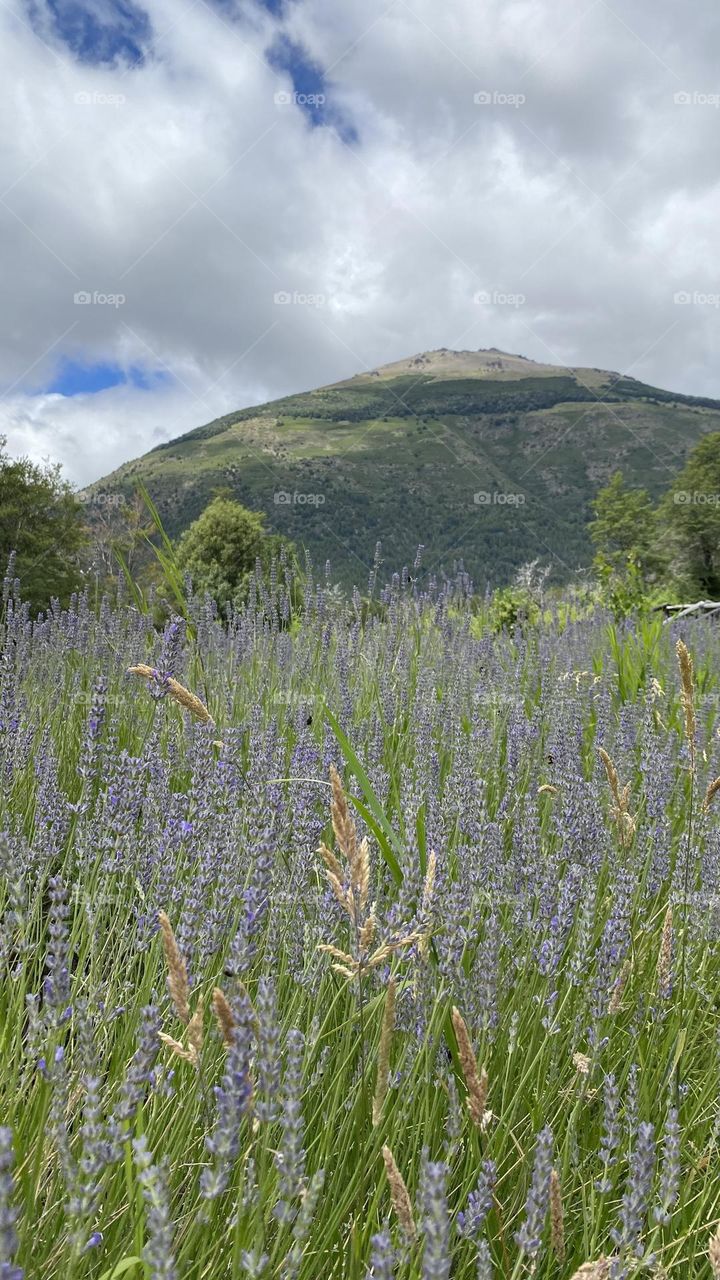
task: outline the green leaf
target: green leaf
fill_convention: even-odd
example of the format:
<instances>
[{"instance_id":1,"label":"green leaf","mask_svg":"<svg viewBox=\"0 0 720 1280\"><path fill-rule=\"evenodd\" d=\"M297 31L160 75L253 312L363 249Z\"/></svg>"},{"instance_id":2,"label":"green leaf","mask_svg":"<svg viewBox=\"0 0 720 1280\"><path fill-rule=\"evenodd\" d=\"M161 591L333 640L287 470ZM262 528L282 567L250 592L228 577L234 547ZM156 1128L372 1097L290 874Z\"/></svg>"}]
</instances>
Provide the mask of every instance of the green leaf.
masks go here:
<instances>
[{"instance_id":1,"label":"green leaf","mask_svg":"<svg viewBox=\"0 0 720 1280\"><path fill-rule=\"evenodd\" d=\"M359 782L365 796L367 807L351 795L347 796L370 827L377 840L383 856L396 882L400 884L404 878L400 863L403 852L402 843L387 818L361 763L344 732L332 712L326 706L325 714L349 768Z\"/></svg>"},{"instance_id":2,"label":"green leaf","mask_svg":"<svg viewBox=\"0 0 720 1280\"><path fill-rule=\"evenodd\" d=\"M135 1267L144 1265L141 1258L137 1257L127 1257L112 1267L101 1276L99 1280L117 1280Z\"/></svg>"}]
</instances>

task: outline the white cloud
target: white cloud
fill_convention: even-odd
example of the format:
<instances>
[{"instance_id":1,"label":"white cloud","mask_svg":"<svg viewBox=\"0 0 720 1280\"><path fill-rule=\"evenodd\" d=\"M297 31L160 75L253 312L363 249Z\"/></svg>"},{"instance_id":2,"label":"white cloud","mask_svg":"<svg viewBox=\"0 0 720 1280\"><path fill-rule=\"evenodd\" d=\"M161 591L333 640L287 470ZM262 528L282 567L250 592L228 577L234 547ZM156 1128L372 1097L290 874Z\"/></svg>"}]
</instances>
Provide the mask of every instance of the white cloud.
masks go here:
<instances>
[{"instance_id":1,"label":"white cloud","mask_svg":"<svg viewBox=\"0 0 720 1280\"><path fill-rule=\"evenodd\" d=\"M207 3L148 2L156 43L144 65L118 70L78 64L45 24L40 41L19 0L13 13L0 7L0 109L5 126L0 163L0 217L6 310L0 353L0 424L13 450L60 459L73 479L84 483L159 442L235 407L320 384L426 348L498 346L538 358L623 369L664 386L720 397L720 376L713 358L720 312L710 304L675 305L677 290L713 293L718 219L718 109L712 106L714 8L701 0L690 20L667 0L578 6L573 0L458 0L442 9L430 0L301 0L289 6L284 29L329 70L328 94L359 131L358 145L348 145L329 129L312 129L300 107L276 105L275 93L293 86L264 59L279 25L258 7L233 20ZM167 369L176 381L146 392L128 386L70 399L39 394L59 356ZM525 295L523 307L478 307L472 297L479 288ZM74 304L80 290L126 296L122 306ZM324 297L323 305L275 304L277 292ZM502 104L502 94L524 95L521 105ZM488 106L472 100L482 90L496 96Z\"/></svg>"}]
</instances>

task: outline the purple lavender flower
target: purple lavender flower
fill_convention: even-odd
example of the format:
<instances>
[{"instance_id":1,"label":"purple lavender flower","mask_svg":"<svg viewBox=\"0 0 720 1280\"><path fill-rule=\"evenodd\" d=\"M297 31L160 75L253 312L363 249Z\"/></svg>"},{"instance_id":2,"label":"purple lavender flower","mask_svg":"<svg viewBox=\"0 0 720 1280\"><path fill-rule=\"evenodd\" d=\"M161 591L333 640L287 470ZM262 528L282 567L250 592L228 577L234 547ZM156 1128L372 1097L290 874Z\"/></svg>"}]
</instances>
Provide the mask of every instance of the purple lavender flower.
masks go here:
<instances>
[{"instance_id":1,"label":"purple lavender flower","mask_svg":"<svg viewBox=\"0 0 720 1280\"><path fill-rule=\"evenodd\" d=\"M671 1220L671 1213L677 1202L679 1196L681 1168L680 1161L680 1130L677 1108L673 1107L668 1109L663 1142L663 1155L660 1176L659 1203L654 1210L655 1221L667 1226Z\"/></svg>"},{"instance_id":2,"label":"purple lavender flower","mask_svg":"<svg viewBox=\"0 0 720 1280\"><path fill-rule=\"evenodd\" d=\"M371 1246L370 1265L365 1274L365 1280L395 1280L395 1254L389 1229L386 1224L382 1230L371 1237Z\"/></svg>"},{"instance_id":3,"label":"purple lavender flower","mask_svg":"<svg viewBox=\"0 0 720 1280\"><path fill-rule=\"evenodd\" d=\"M18 1209L13 1206L14 1183L12 1172L14 1161L12 1129L3 1125L0 1129L0 1280L23 1280L24 1271L19 1267L14 1265L14 1259L18 1244L18 1240L15 1225L19 1215Z\"/></svg>"},{"instance_id":4,"label":"purple lavender flower","mask_svg":"<svg viewBox=\"0 0 720 1280\"><path fill-rule=\"evenodd\" d=\"M319 1170L311 1179L309 1184L303 1195L299 1210L293 1224L293 1243L284 1263L283 1274L284 1280L296 1280L303 1258L304 1246L310 1231L324 1182L324 1170Z\"/></svg>"},{"instance_id":5,"label":"purple lavender flower","mask_svg":"<svg viewBox=\"0 0 720 1280\"><path fill-rule=\"evenodd\" d=\"M133 1117L148 1091L155 1084L155 1065L158 1057L160 1044L158 1033L161 1028L161 1021L158 1007L153 1002L141 1010L140 1017L138 1045L120 1087L120 1093L114 1116L115 1124L123 1125Z\"/></svg>"},{"instance_id":6,"label":"purple lavender flower","mask_svg":"<svg viewBox=\"0 0 720 1280\"><path fill-rule=\"evenodd\" d=\"M541 1247L543 1231L549 1205L549 1187L553 1156L553 1135L550 1128L546 1127L537 1135L533 1173L525 1207L525 1219L515 1238L518 1245L522 1252L533 1256L538 1253Z\"/></svg>"},{"instance_id":7,"label":"purple lavender flower","mask_svg":"<svg viewBox=\"0 0 720 1280\"><path fill-rule=\"evenodd\" d=\"M622 1200L620 1228L611 1230L611 1237L618 1246L632 1249L639 1258L643 1253L641 1239L648 1211L650 1195L655 1174L656 1150L654 1125L642 1122L638 1128L636 1141L630 1163L627 1186Z\"/></svg>"},{"instance_id":8,"label":"purple lavender flower","mask_svg":"<svg viewBox=\"0 0 720 1280\"><path fill-rule=\"evenodd\" d=\"M46 964L46 975L43 986L46 1004L56 1017L64 1010L70 1000L68 919L69 911L65 887L59 876L49 880L50 900L49 925L49 941Z\"/></svg>"},{"instance_id":9,"label":"purple lavender flower","mask_svg":"<svg viewBox=\"0 0 720 1280\"><path fill-rule=\"evenodd\" d=\"M431 1162L424 1158L421 1182L421 1207L424 1242L422 1269L422 1280L449 1280L451 1260L450 1247L450 1222L448 1210L446 1185L448 1173L447 1166L441 1162Z\"/></svg>"},{"instance_id":10,"label":"purple lavender flower","mask_svg":"<svg viewBox=\"0 0 720 1280\"><path fill-rule=\"evenodd\" d=\"M458 1233L464 1237L478 1240L486 1218L493 1205L493 1191L496 1179L496 1167L493 1161L484 1161L483 1167L474 1190L469 1193L466 1209L458 1212L457 1219Z\"/></svg>"},{"instance_id":11,"label":"purple lavender flower","mask_svg":"<svg viewBox=\"0 0 720 1280\"><path fill-rule=\"evenodd\" d=\"M288 1032L286 1047L286 1059L281 1122L282 1134L276 1159L279 1177L279 1199L274 1211L276 1217L282 1222L293 1220L297 1211L292 1202L297 1201L304 1188L305 1170L304 1123L302 1112L302 1063L304 1047L304 1038L299 1030L293 1029Z\"/></svg>"},{"instance_id":12,"label":"purple lavender flower","mask_svg":"<svg viewBox=\"0 0 720 1280\"><path fill-rule=\"evenodd\" d=\"M485 1240L481 1240L478 1245L477 1254L477 1280L494 1280L494 1274L491 1255L489 1245Z\"/></svg>"},{"instance_id":13,"label":"purple lavender flower","mask_svg":"<svg viewBox=\"0 0 720 1280\"><path fill-rule=\"evenodd\" d=\"M604 1086L604 1127L600 1145L604 1166L603 1177L595 1183L597 1189L601 1194L611 1190L612 1184L608 1176L608 1170L615 1164L621 1137L620 1110L620 1094L614 1074L609 1074L605 1077Z\"/></svg>"},{"instance_id":14,"label":"purple lavender flower","mask_svg":"<svg viewBox=\"0 0 720 1280\"><path fill-rule=\"evenodd\" d=\"M250 1251L246 1250L242 1251L240 1257L240 1265L243 1273L247 1278L247 1280L260 1280L264 1273L270 1260L267 1253L261 1253L256 1249Z\"/></svg>"},{"instance_id":15,"label":"purple lavender flower","mask_svg":"<svg viewBox=\"0 0 720 1280\"><path fill-rule=\"evenodd\" d=\"M153 1163L153 1157L148 1147L145 1135L133 1141L134 1159L146 1207L147 1239L142 1255L150 1270L151 1280L177 1280L178 1275L173 1254L173 1235L167 1189L165 1169Z\"/></svg>"},{"instance_id":16,"label":"purple lavender flower","mask_svg":"<svg viewBox=\"0 0 720 1280\"><path fill-rule=\"evenodd\" d=\"M82 1083L84 1090L82 1123L80 1129L82 1153L74 1169L74 1181L67 1205L68 1214L73 1221L70 1239L77 1250L85 1243L88 1222L97 1210L102 1188L102 1177L113 1153L103 1112L101 1084L93 1039L93 1029L86 1009L82 1004L77 1011L79 1049L83 1067Z\"/></svg>"},{"instance_id":17,"label":"purple lavender flower","mask_svg":"<svg viewBox=\"0 0 720 1280\"><path fill-rule=\"evenodd\" d=\"M100 747L99 741L105 719L107 688L107 681L101 676L96 682L94 687L86 725L85 738L82 746L78 772L83 779L89 780L93 778L97 772L97 764Z\"/></svg>"},{"instance_id":18,"label":"purple lavender flower","mask_svg":"<svg viewBox=\"0 0 720 1280\"><path fill-rule=\"evenodd\" d=\"M280 1030L278 1022L274 984L270 978L262 977L258 983L256 1002L258 1024L256 1065L258 1081L258 1096L255 1103L255 1114L260 1121L271 1122L277 1118L279 1111L280 1077L281 1073Z\"/></svg>"},{"instance_id":19,"label":"purple lavender flower","mask_svg":"<svg viewBox=\"0 0 720 1280\"><path fill-rule=\"evenodd\" d=\"M213 1158L212 1164L202 1170L200 1181L201 1194L207 1199L214 1199L226 1189L240 1148L242 1118L247 1113L252 1097L252 1083L250 1072L252 1010L246 997L231 1003L235 1026L233 1042L228 1046L224 1073L221 1082L215 1089L217 1115L213 1133L205 1138L206 1146Z\"/></svg>"}]
</instances>

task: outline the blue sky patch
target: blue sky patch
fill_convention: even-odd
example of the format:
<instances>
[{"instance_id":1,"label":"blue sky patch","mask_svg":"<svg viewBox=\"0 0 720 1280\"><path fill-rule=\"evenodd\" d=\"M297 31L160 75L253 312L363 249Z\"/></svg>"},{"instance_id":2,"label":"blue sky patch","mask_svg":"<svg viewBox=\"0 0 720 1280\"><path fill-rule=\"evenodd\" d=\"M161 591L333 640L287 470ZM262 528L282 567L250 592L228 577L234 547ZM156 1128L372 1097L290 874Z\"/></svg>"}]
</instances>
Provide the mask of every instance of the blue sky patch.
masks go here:
<instances>
[{"instance_id":1,"label":"blue sky patch","mask_svg":"<svg viewBox=\"0 0 720 1280\"><path fill-rule=\"evenodd\" d=\"M84 364L64 357L49 384L40 389L40 393L54 393L69 397L81 394L94 393L119 385L129 385L141 390L151 390L172 380L170 375L164 370L149 370L133 365L125 368L114 362L101 362Z\"/></svg>"},{"instance_id":2,"label":"blue sky patch","mask_svg":"<svg viewBox=\"0 0 720 1280\"><path fill-rule=\"evenodd\" d=\"M120 62L141 63L147 46L152 36L152 25L146 12L131 0L106 0L101 14L97 5L79 0L45 0L44 14L39 0L28 0L28 10L30 21L39 34L46 34L48 14L55 33L65 44L79 61L95 65L105 65Z\"/></svg>"},{"instance_id":3,"label":"blue sky patch","mask_svg":"<svg viewBox=\"0 0 720 1280\"><path fill-rule=\"evenodd\" d=\"M352 144L358 141L357 131L332 102L332 82L327 80L321 67L303 46L290 40L287 36L280 36L267 51L268 62L273 69L290 75L293 89L288 102L279 101L279 105L289 107L294 104L302 110L313 127L328 126L335 128L345 142ZM283 90L279 90L276 101L280 98Z\"/></svg>"}]
</instances>

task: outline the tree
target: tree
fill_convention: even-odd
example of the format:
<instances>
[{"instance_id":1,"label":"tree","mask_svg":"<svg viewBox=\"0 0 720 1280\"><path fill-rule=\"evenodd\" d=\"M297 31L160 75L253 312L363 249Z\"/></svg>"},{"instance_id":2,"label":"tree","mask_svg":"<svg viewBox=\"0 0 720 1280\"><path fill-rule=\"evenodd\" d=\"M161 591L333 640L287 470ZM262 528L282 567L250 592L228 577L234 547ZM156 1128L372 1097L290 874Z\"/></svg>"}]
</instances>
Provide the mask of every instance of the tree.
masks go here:
<instances>
[{"instance_id":1,"label":"tree","mask_svg":"<svg viewBox=\"0 0 720 1280\"><path fill-rule=\"evenodd\" d=\"M655 509L648 493L643 489L627 488L622 473L618 471L612 477L608 485L599 491L593 505L595 518L587 527L596 550L596 568L604 568L623 575L629 562L634 563L646 577L657 571L659 555Z\"/></svg>"},{"instance_id":2,"label":"tree","mask_svg":"<svg viewBox=\"0 0 720 1280\"><path fill-rule=\"evenodd\" d=\"M222 493L214 499L184 533L178 543L176 557L179 568L190 575L196 591L209 594L221 608L241 599L258 558L265 564L279 551L283 540L264 529L265 514L252 511Z\"/></svg>"},{"instance_id":3,"label":"tree","mask_svg":"<svg viewBox=\"0 0 720 1280\"><path fill-rule=\"evenodd\" d=\"M661 507L661 515L671 532L673 543L674 567L679 577L689 589L707 597L720 599L720 433L715 432L705 436L694 448L682 472L678 475Z\"/></svg>"},{"instance_id":4,"label":"tree","mask_svg":"<svg viewBox=\"0 0 720 1280\"><path fill-rule=\"evenodd\" d=\"M46 607L54 596L64 605L81 583L79 556L86 540L82 505L67 482L62 479L60 465L39 465L24 457L14 460L5 452L6 438L0 436L0 565L7 563L11 552L16 551L15 575L20 579L23 597L36 610Z\"/></svg>"}]
</instances>

